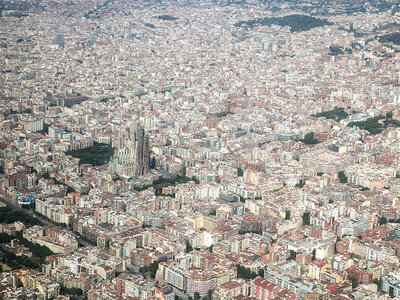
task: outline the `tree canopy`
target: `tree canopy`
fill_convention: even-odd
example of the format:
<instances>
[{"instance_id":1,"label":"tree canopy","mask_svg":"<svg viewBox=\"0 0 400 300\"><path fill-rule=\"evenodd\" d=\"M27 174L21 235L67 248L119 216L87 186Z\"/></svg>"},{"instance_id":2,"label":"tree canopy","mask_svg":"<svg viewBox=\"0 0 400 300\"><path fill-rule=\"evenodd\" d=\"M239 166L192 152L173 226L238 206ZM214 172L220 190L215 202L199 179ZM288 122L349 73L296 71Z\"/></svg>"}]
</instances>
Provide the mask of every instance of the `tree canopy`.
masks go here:
<instances>
[{"instance_id":1,"label":"tree canopy","mask_svg":"<svg viewBox=\"0 0 400 300\"><path fill-rule=\"evenodd\" d=\"M100 143L95 143L92 147L88 147L83 149L68 151L67 150L66 155L70 155L76 158L80 158L79 164L90 164L94 166L98 166L106 164L113 155L114 153L114 148L109 145Z\"/></svg>"},{"instance_id":2,"label":"tree canopy","mask_svg":"<svg viewBox=\"0 0 400 300\"><path fill-rule=\"evenodd\" d=\"M0 207L0 223L5 223L10 224L15 222L16 221L20 221L25 224L28 225L43 225L43 223L38 219L24 212L25 211L15 209L10 206L6 206L4 207Z\"/></svg>"},{"instance_id":3,"label":"tree canopy","mask_svg":"<svg viewBox=\"0 0 400 300\"><path fill-rule=\"evenodd\" d=\"M393 33L380 36L379 38L379 42L384 43L392 43L396 45L400 45L400 32L397 32Z\"/></svg>"},{"instance_id":4,"label":"tree canopy","mask_svg":"<svg viewBox=\"0 0 400 300\"><path fill-rule=\"evenodd\" d=\"M235 23L236 28L241 26L253 28L253 27L261 25L262 26L270 26L274 24L281 26L288 26L291 28L291 32L296 32L307 31L313 28L328 25L334 24L326 20L304 15L296 14L286 16L282 17L270 17L272 18L267 17L250 20L246 21L242 21Z\"/></svg>"},{"instance_id":5,"label":"tree canopy","mask_svg":"<svg viewBox=\"0 0 400 300\"><path fill-rule=\"evenodd\" d=\"M236 265L237 271L237 276L238 278L249 279L253 279L257 277L258 275L255 273L251 271L251 269L244 267L238 264Z\"/></svg>"},{"instance_id":6,"label":"tree canopy","mask_svg":"<svg viewBox=\"0 0 400 300\"><path fill-rule=\"evenodd\" d=\"M155 193L157 196L162 195L162 188L170 186L174 186L181 183L185 183L190 181L194 181L196 185L197 184L201 183L200 182L197 178L193 176L190 178L184 175L175 175L175 176L168 178L167 178L160 176L159 178L154 180L152 184L141 186L136 186L133 188L137 191L142 191L152 187L155 189Z\"/></svg>"},{"instance_id":7,"label":"tree canopy","mask_svg":"<svg viewBox=\"0 0 400 300\"><path fill-rule=\"evenodd\" d=\"M334 110L322 112L314 115L313 116L318 118L323 117L334 120L338 122L343 119L345 119L349 116L348 115L344 110L343 108L335 108Z\"/></svg>"},{"instance_id":8,"label":"tree canopy","mask_svg":"<svg viewBox=\"0 0 400 300\"><path fill-rule=\"evenodd\" d=\"M180 19L178 18L173 16L167 15L161 15L157 16L157 18L162 20L169 21L174 21Z\"/></svg>"},{"instance_id":9,"label":"tree canopy","mask_svg":"<svg viewBox=\"0 0 400 300\"><path fill-rule=\"evenodd\" d=\"M340 183L347 183L347 178L344 173L345 172L341 171L339 172L338 173L338 178L339 176Z\"/></svg>"},{"instance_id":10,"label":"tree canopy","mask_svg":"<svg viewBox=\"0 0 400 300\"><path fill-rule=\"evenodd\" d=\"M151 266L145 266L140 268L139 271L139 272L143 273L150 272L150 274L151 278L155 278L156 273L158 269L159 261L154 261L154 262L149 265Z\"/></svg>"},{"instance_id":11,"label":"tree canopy","mask_svg":"<svg viewBox=\"0 0 400 300\"><path fill-rule=\"evenodd\" d=\"M304 137L304 139L299 140L307 145L311 145L318 144L319 142L318 140L314 139L314 133L312 132L307 133Z\"/></svg>"},{"instance_id":12,"label":"tree canopy","mask_svg":"<svg viewBox=\"0 0 400 300\"><path fill-rule=\"evenodd\" d=\"M307 212L305 212L302 217L303 223L303 225L310 225L310 220L309 213Z\"/></svg>"},{"instance_id":13,"label":"tree canopy","mask_svg":"<svg viewBox=\"0 0 400 300\"><path fill-rule=\"evenodd\" d=\"M394 119L392 119L392 114L388 112L386 116L379 116L372 118L368 118L367 120L358 122L350 122L347 126L353 127L355 126L360 128L360 129L369 131L370 134L373 135L381 133L384 129L391 127L400 127L400 122Z\"/></svg>"}]
</instances>

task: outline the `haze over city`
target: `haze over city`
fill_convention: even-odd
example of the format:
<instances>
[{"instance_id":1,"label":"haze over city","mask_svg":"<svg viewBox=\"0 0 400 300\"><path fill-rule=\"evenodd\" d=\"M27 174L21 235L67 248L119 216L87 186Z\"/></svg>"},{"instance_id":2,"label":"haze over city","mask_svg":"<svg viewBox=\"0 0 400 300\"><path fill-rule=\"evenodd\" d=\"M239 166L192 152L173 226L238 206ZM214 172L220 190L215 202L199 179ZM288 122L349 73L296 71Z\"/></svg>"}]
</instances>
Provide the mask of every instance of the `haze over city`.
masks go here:
<instances>
[{"instance_id":1,"label":"haze over city","mask_svg":"<svg viewBox=\"0 0 400 300\"><path fill-rule=\"evenodd\" d=\"M400 299L400 0L241 0L0 0L0 299L112 300L162 299L166 300L367 299L375 300Z\"/></svg>"}]
</instances>

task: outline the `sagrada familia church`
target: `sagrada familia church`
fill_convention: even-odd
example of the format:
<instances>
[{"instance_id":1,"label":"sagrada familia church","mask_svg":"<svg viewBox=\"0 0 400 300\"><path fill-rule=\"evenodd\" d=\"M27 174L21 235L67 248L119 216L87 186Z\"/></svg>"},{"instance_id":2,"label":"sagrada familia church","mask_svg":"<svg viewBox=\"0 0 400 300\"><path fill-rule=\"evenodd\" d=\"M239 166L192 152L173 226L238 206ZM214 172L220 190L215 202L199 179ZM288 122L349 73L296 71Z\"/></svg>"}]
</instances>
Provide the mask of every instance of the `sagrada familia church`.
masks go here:
<instances>
[{"instance_id":1,"label":"sagrada familia church","mask_svg":"<svg viewBox=\"0 0 400 300\"><path fill-rule=\"evenodd\" d=\"M135 122L132 122L132 124L123 135L121 135L116 152L110 162L110 170L121 176L132 177L139 177L148 174L150 169L150 154L149 137L145 133L144 128L140 125L139 121Z\"/></svg>"}]
</instances>

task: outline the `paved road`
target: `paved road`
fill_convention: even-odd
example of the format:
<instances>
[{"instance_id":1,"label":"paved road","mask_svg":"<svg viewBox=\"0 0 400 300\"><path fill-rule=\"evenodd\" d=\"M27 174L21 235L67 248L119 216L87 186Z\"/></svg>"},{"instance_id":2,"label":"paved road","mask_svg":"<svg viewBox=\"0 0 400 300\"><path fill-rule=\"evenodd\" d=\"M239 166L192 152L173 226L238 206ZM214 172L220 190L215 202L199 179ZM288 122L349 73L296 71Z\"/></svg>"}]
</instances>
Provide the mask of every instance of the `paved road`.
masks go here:
<instances>
[{"instance_id":1,"label":"paved road","mask_svg":"<svg viewBox=\"0 0 400 300\"><path fill-rule=\"evenodd\" d=\"M40 214L35 214L32 210L24 209L21 207L15 204L10 201L6 200L3 196L0 196L0 202L1 202L6 205L9 205L16 209L23 211L25 213L26 213L39 220L44 224L48 226L54 226L59 228L68 230L72 232L70 228L68 227L61 227L56 225L49 221L45 218L40 216ZM84 246L82 247L91 246L91 244L78 237L79 245L80 245Z\"/></svg>"},{"instance_id":2,"label":"paved road","mask_svg":"<svg viewBox=\"0 0 400 300\"><path fill-rule=\"evenodd\" d=\"M10 201L5 199L5 198L0 196L0 202L1 202L6 205L12 206L14 208L18 210L20 210L27 214L28 214L37 219L38 219L46 225L50 226L51 225L56 226L50 222L46 219L40 216L41 215L34 214L32 210L24 209L21 207L15 204Z\"/></svg>"}]
</instances>

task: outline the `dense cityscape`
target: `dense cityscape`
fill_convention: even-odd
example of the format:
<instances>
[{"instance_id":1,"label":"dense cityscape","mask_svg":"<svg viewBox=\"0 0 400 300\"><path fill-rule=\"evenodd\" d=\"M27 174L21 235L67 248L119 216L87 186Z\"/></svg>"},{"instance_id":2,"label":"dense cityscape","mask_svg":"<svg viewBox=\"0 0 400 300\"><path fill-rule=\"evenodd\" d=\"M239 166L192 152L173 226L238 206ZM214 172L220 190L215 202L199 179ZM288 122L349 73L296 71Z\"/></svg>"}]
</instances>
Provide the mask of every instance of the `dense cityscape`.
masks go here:
<instances>
[{"instance_id":1,"label":"dense cityscape","mask_svg":"<svg viewBox=\"0 0 400 300\"><path fill-rule=\"evenodd\" d=\"M104 299L225 300L304 299L311 300L360 299L375 300L400 299L400 0L129 0L0 0L0 299L89 300Z\"/></svg>"}]
</instances>

